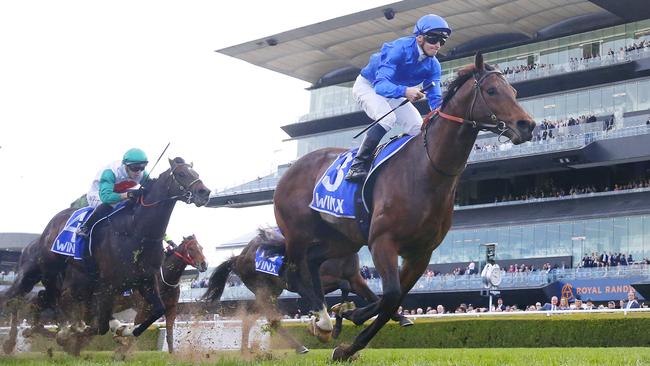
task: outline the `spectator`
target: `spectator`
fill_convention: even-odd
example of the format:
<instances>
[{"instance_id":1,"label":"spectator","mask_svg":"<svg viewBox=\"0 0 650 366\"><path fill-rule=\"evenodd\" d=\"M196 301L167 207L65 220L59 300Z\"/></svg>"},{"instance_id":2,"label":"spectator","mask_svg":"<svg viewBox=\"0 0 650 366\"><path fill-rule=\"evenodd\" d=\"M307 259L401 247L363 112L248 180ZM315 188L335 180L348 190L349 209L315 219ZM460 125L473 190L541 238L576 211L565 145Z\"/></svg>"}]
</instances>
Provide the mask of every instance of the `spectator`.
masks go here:
<instances>
[{"instance_id":1,"label":"spectator","mask_svg":"<svg viewBox=\"0 0 650 366\"><path fill-rule=\"evenodd\" d=\"M610 309L616 309L616 305L614 301L609 301L607 305L607 308Z\"/></svg>"},{"instance_id":2,"label":"spectator","mask_svg":"<svg viewBox=\"0 0 650 366\"><path fill-rule=\"evenodd\" d=\"M553 311L558 310L558 300L557 296L553 296L551 299L551 303L547 303L539 310L546 311Z\"/></svg>"},{"instance_id":3,"label":"spectator","mask_svg":"<svg viewBox=\"0 0 650 366\"><path fill-rule=\"evenodd\" d=\"M570 308L568 303L568 299L566 297L562 297L560 300L560 302L559 307L558 305L559 310L569 310Z\"/></svg>"},{"instance_id":4,"label":"spectator","mask_svg":"<svg viewBox=\"0 0 650 366\"><path fill-rule=\"evenodd\" d=\"M624 306L625 310L626 309L640 308L640 304L638 302L636 298L636 293L632 290L630 290L627 295L627 301Z\"/></svg>"},{"instance_id":5,"label":"spectator","mask_svg":"<svg viewBox=\"0 0 650 366\"><path fill-rule=\"evenodd\" d=\"M438 305L436 308L436 312L439 314L443 314L445 313L445 309L443 305Z\"/></svg>"},{"instance_id":6,"label":"spectator","mask_svg":"<svg viewBox=\"0 0 650 366\"><path fill-rule=\"evenodd\" d=\"M502 298L498 298L497 301L497 303L494 309L494 311L501 312L506 310L506 306L503 304L503 300Z\"/></svg>"}]
</instances>

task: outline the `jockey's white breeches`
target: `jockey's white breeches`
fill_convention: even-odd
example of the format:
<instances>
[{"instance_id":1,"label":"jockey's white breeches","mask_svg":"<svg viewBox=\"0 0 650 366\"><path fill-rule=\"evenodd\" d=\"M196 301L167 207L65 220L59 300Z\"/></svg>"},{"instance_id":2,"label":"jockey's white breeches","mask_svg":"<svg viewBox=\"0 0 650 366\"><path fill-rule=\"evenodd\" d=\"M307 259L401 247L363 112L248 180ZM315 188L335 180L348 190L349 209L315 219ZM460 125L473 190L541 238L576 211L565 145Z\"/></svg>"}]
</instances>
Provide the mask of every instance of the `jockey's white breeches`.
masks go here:
<instances>
[{"instance_id":1,"label":"jockey's white breeches","mask_svg":"<svg viewBox=\"0 0 650 366\"><path fill-rule=\"evenodd\" d=\"M386 114L405 100L405 98L388 98L377 94L374 89L371 83L359 74L354 84L352 90L352 94L354 99L371 119L375 121ZM400 124L408 135L415 135L419 133L422 123L422 117L416 107L411 103L407 103L385 117L379 122L387 131Z\"/></svg>"}]
</instances>

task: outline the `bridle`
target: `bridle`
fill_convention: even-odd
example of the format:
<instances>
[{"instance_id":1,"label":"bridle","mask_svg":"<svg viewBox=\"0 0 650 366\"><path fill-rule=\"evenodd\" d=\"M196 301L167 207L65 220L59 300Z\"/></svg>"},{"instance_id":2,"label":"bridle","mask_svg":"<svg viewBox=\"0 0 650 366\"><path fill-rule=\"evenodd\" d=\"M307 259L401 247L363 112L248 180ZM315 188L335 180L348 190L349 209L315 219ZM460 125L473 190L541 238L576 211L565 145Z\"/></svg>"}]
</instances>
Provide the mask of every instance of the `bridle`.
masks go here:
<instances>
[{"instance_id":1,"label":"bridle","mask_svg":"<svg viewBox=\"0 0 650 366\"><path fill-rule=\"evenodd\" d=\"M498 70L488 70L482 75L476 71L472 73L474 80L474 91L472 100L466 114L467 118L459 117L447 114L438 109L434 110L425 122L423 137L424 147L428 158L434 170L441 175L449 177L454 177L462 173L464 167L458 171L453 173L448 173L438 168L431 158L428 148L427 135L428 129L431 124L431 120L438 116L444 119L464 125L468 125L472 128L482 131L496 131L500 138L509 128L505 121L499 120L488 104L483 95L481 87L482 83L491 75L497 75L502 77L502 72ZM472 117L474 112L475 106L478 99L482 100L490 115L489 122L481 121L477 121Z\"/></svg>"},{"instance_id":2,"label":"bridle","mask_svg":"<svg viewBox=\"0 0 650 366\"><path fill-rule=\"evenodd\" d=\"M198 177L187 185L187 188L180 182L174 173L179 166L183 165L191 167L191 164L183 163L179 163L170 171L170 175L173 181L176 183L183 194L177 195L172 196L161 200L156 201L152 203L144 203L144 195L141 195L139 201L140 205L144 207L150 207L155 206L163 202L172 200L176 200L180 198L184 198L184 200L187 204L191 203L193 198L193 194L190 190L193 185L202 181Z\"/></svg>"},{"instance_id":3,"label":"bridle","mask_svg":"<svg viewBox=\"0 0 650 366\"><path fill-rule=\"evenodd\" d=\"M197 239L192 237L185 240L178 246L174 246L172 250L174 255L182 260L184 264L189 265L196 267L196 261L189 254L187 248L192 244L198 244ZM180 279L177 284L173 285L167 282L164 278L163 269L163 265L160 268L160 273L161 281L166 285L170 287L175 288L180 285ZM185 253L179 253L177 249L185 244L183 252Z\"/></svg>"}]
</instances>

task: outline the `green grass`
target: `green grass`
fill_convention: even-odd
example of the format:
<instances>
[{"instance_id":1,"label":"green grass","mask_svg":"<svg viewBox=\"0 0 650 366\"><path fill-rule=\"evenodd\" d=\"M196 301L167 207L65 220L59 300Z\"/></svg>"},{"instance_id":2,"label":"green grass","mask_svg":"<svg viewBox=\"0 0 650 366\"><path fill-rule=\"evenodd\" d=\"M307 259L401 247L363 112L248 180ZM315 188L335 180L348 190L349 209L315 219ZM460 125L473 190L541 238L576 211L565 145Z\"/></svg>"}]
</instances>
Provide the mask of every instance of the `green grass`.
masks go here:
<instances>
[{"instance_id":1,"label":"green grass","mask_svg":"<svg viewBox=\"0 0 650 366\"><path fill-rule=\"evenodd\" d=\"M414 365L477 366L487 365L544 366L621 365L650 365L650 348L546 348L540 349L501 348L497 349L368 349L361 352L359 358L351 365L363 365L410 366ZM42 353L28 353L11 356L0 356L0 364L21 366L46 364L53 365L149 365L153 366L172 365L193 365L197 364L216 365L262 365L295 366L328 365L335 364L330 361L331 350L312 350L308 355L296 355L291 351L275 351L271 353L261 353L246 360L241 359L238 352L203 352L193 350L173 355L154 351L138 352L127 357L126 362L117 362L113 361L111 352L84 352L78 359L56 352L50 357Z\"/></svg>"}]
</instances>

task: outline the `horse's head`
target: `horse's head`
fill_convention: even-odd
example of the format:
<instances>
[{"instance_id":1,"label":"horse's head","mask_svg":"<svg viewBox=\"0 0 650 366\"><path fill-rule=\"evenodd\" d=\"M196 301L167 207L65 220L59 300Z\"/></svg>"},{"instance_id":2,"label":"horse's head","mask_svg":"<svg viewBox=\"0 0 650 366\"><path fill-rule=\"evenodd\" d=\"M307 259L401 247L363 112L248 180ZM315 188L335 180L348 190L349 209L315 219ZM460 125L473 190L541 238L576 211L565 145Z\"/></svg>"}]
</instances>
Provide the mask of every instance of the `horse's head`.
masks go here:
<instances>
[{"instance_id":1,"label":"horse's head","mask_svg":"<svg viewBox=\"0 0 650 366\"><path fill-rule=\"evenodd\" d=\"M462 115L467 122L473 127L491 131L497 134L507 136L515 145L531 140L535 123L531 117L516 100L517 92L508 82L500 71L485 63L482 54L478 53L475 58L474 65L467 66L459 71L459 75L450 85L443 101L441 109L455 110L457 115ZM466 110L462 106L469 106ZM466 82L470 80L474 82Z\"/></svg>"},{"instance_id":2,"label":"horse's head","mask_svg":"<svg viewBox=\"0 0 650 366\"><path fill-rule=\"evenodd\" d=\"M182 158L178 157L174 159L169 159L170 168L169 172L170 182L168 186L168 194L173 197L178 197L188 203L194 203L197 207L204 206L209 200L210 191L199 178L199 174L193 170L193 165L186 163Z\"/></svg>"},{"instance_id":3,"label":"horse's head","mask_svg":"<svg viewBox=\"0 0 650 366\"><path fill-rule=\"evenodd\" d=\"M195 237L195 235L191 235L187 237L184 237L182 242L175 250L185 263L190 265L196 268L200 272L205 272L207 269L207 262L203 253L202 246L198 242Z\"/></svg>"}]
</instances>

